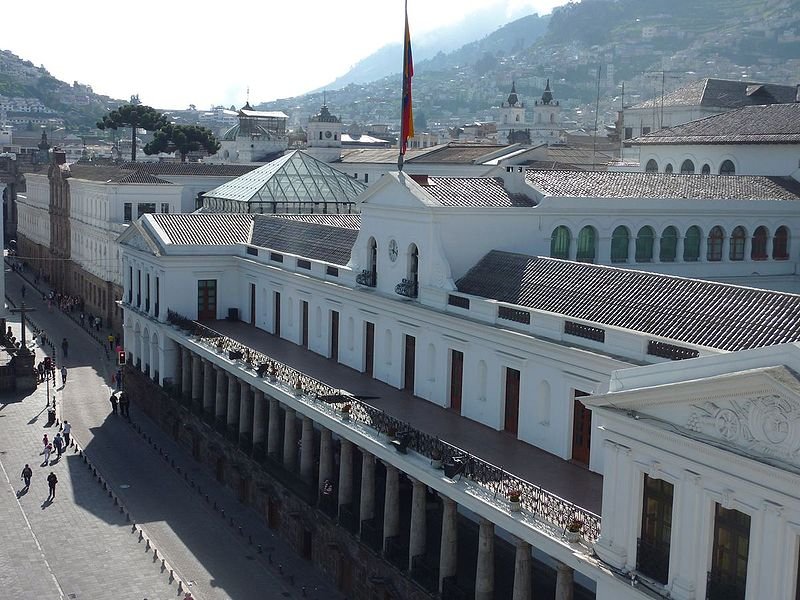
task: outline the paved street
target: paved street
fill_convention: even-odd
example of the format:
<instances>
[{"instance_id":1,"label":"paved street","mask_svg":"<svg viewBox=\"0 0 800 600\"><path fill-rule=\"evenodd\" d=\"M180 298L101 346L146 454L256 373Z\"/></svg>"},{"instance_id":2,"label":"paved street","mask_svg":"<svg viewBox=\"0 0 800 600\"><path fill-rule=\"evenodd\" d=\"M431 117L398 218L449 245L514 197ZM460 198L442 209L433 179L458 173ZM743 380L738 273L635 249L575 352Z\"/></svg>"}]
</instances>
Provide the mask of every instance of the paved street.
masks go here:
<instances>
[{"instance_id":1,"label":"paved street","mask_svg":"<svg viewBox=\"0 0 800 600\"><path fill-rule=\"evenodd\" d=\"M57 309L50 313L28 284L27 303L37 308L32 320L46 331L58 348L64 335L69 339L68 378L65 386L56 390L62 416L73 424L73 436L153 544L198 600L269 600L273 598L339 598L332 585L274 535L258 515L238 503L233 495L204 473L189 456L133 407L132 418L150 439L146 439L120 417L110 415L108 380L114 367L98 344ZM77 598L177 598L177 590L143 546L86 466L72 451L55 468L60 480L57 500L42 510L47 491L39 454L46 411L33 418L45 405L44 385L38 391L21 402L0 403L0 459L16 491L21 468L27 460L34 469L34 484L17 506L13 491L0 472L0 482L5 488L0 496L0 517L4 529L24 552L17 552L7 544L0 548L0 583L4 589L20 590L8 598ZM6 270L7 295L18 305L22 278ZM152 446L169 455L203 493L199 494ZM214 502L225 508L225 518L212 508ZM69 538L72 543L59 552L59 541ZM82 571L76 564L88 565Z\"/></svg>"}]
</instances>

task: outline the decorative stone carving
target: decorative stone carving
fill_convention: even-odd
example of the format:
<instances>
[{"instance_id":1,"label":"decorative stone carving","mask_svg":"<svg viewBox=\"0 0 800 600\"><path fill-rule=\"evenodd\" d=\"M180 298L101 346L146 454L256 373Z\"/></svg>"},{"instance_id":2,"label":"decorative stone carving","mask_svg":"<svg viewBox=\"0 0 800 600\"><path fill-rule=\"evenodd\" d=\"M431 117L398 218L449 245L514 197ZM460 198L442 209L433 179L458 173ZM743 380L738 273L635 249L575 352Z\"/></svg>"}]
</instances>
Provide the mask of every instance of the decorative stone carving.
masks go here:
<instances>
[{"instance_id":1,"label":"decorative stone carving","mask_svg":"<svg viewBox=\"0 0 800 600\"><path fill-rule=\"evenodd\" d=\"M800 457L800 404L795 400L782 397L776 394L758 396L743 400L730 400L728 406L721 406L713 402L706 402L699 406L694 406L686 425L690 430L708 435L733 445L739 446L766 456L797 461Z\"/></svg>"},{"instance_id":2,"label":"decorative stone carving","mask_svg":"<svg viewBox=\"0 0 800 600\"><path fill-rule=\"evenodd\" d=\"M141 251L149 253L153 253L153 250L144 238L141 233L137 232L127 239L124 243L126 245Z\"/></svg>"}]
</instances>

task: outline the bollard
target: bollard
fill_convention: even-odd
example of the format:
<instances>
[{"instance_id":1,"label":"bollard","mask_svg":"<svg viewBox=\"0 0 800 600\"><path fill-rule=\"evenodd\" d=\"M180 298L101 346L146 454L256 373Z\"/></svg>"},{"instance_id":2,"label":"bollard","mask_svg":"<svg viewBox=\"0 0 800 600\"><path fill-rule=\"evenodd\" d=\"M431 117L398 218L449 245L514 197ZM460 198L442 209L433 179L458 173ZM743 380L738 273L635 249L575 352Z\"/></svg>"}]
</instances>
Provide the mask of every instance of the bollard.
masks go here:
<instances>
[{"instance_id":1,"label":"bollard","mask_svg":"<svg viewBox=\"0 0 800 600\"><path fill-rule=\"evenodd\" d=\"M210 501L209 495L207 494L205 494L205 499L208 504Z\"/></svg>"},{"instance_id":2,"label":"bollard","mask_svg":"<svg viewBox=\"0 0 800 600\"><path fill-rule=\"evenodd\" d=\"M279 574L283 575L283 565L281 564L279 564L278 567Z\"/></svg>"},{"instance_id":3,"label":"bollard","mask_svg":"<svg viewBox=\"0 0 800 600\"><path fill-rule=\"evenodd\" d=\"M166 567L165 560L163 557L161 560L161 567L163 571Z\"/></svg>"},{"instance_id":4,"label":"bollard","mask_svg":"<svg viewBox=\"0 0 800 600\"><path fill-rule=\"evenodd\" d=\"M183 582L179 581L178 586L178 594L181 594L183 591L182 583Z\"/></svg>"},{"instance_id":5,"label":"bollard","mask_svg":"<svg viewBox=\"0 0 800 600\"><path fill-rule=\"evenodd\" d=\"M268 562L271 566L273 563L273 561L271 551L268 555Z\"/></svg>"},{"instance_id":6,"label":"bollard","mask_svg":"<svg viewBox=\"0 0 800 600\"><path fill-rule=\"evenodd\" d=\"M115 495L114 500L114 505L117 506L119 505L118 499Z\"/></svg>"},{"instance_id":7,"label":"bollard","mask_svg":"<svg viewBox=\"0 0 800 600\"><path fill-rule=\"evenodd\" d=\"M150 540L148 538L146 541L146 546L145 550L148 551L149 551L151 546L150 544Z\"/></svg>"},{"instance_id":8,"label":"bollard","mask_svg":"<svg viewBox=\"0 0 800 600\"><path fill-rule=\"evenodd\" d=\"M262 546L263 545L259 544L257 546L257 551L260 555L263 551Z\"/></svg>"},{"instance_id":9,"label":"bollard","mask_svg":"<svg viewBox=\"0 0 800 600\"><path fill-rule=\"evenodd\" d=\"M215 511L219 509L218 508L216 501L214 501L213 506L213 508Z\"/></svg>"},{"instance_id":10,"label":"bollard","mask_svg":"<svg viewBox=\"0 0 800 600\"><path fill-rule=\"evenodd\" d=\"M143 532L140 528L139 533L139 542L141 542L144 537L143 534Z\"/></svg>"},{"instance_id":11,"label":"bollard","mask_svg":"<svg viewBox=\"0 0 800 600\"><path fill-rule=\"evenodd\" d=\"M173 569L170 569L170 580L174 580L174 573Z\"/></svg>"},{"instance_id":12,"label":"bollard","mask_svg":"<svg viewBox=\"0 0 800 600\"><path fill-rule=\"evenodd\" d=\"M244 535L242 526L240 526L238 527L239 535L242 536Z\"/></svg>"},{"instance_id":13,"label":"bollard","mask_svg":"<svg viewBox=\"0 0 800 600\"><path fill-rule=\"evenodd\" d=\"M249 545L252 545L253 544L253 540L251 535L247 537L249 538L248 539Z\"/></svg>"},{"instance_id":14,"label":"bollard","mask_svg":"<svg viewBox=\"0 0 800 600\"><path fill-rule=\"evenodd\" d=\"M171 461L171 465L174 469L176 467L174 459L172 459Z\"/></svg>"}]
</instances>

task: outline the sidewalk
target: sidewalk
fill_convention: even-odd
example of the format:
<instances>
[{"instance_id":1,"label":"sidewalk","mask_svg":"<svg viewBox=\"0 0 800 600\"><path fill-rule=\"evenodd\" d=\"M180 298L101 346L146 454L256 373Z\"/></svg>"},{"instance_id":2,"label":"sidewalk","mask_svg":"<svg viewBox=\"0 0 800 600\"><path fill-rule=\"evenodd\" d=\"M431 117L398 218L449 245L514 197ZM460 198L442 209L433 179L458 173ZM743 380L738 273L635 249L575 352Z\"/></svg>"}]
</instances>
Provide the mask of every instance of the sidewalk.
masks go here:
<instances>
[{"instance_id":1,"label":"sidewalk","mask_svg":"<svg viewBox=\"0 0 800 600\"><path fill-rule=\"evenodd\" d=\"M67 385L58 392L61 415L72 423L74 435L137 523L184 581L191 582L190 592L199 600L267 600L288 598L335 599L341 598L329 581L273 534L259 515L238 503L230 491L222 488L185 452L179 448L154 424L132 409L132 417L158 447L169 454L188 476L188 481L167 463L151 443L118 416L110 415L108 382L113 366L95 341L59 311L48 312L41 302L41 295L35 298L26 298L37 310L33 315L35 321L57 340L66 335L70 342L69 358L64 361L68 369ZM8 272L7 292L18 304L22 281L17 275ZM212 507L215 501L226 510L225 519ZM203 491L202 495L190 486L192 478ZM263 553L258 554L257 545L262 545Z\"/></svg>"}]
</instances>

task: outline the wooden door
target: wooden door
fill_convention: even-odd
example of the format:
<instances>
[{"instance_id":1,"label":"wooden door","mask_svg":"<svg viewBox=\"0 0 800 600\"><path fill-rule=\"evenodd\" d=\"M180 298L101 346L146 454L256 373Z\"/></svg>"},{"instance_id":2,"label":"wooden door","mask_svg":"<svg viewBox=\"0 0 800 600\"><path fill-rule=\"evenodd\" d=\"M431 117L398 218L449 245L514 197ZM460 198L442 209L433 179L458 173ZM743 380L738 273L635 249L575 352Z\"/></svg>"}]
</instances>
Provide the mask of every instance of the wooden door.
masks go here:
<instances>
[{"instance_id":1,"label":"wooden door","mask_svg":"<svg viewBox=\"0 0 800 600\"><path fill-rule=\"evenodd\" d=\"M463 384L463 360L464 356L462 352L457 350L451 349L450 354L451 367L450 376L450 408L460 414L461 412Z\"/></svg>"},{"instance_id":2,"label":"wooden door","mask_svg":"<svg viewBox=\"0 0 800 600\"><path fill-rule=\"evenodd\" d=\"M370 322L365 322L365 356L364 371L366 374L373 375L374 365L374 324Z\"/></svg>"},{"instance_id":3,"label":"wooden door","mask_svg":"<svg viewBox=\"0 0 800 600\"><path fill-rule=\"evenodd\" d=\"M339 315L338 311L333 311L332 309L330 323L331 328L330 335L330 358L335 361L338 361L339 343Z\"/></svg>"},{"instance_id":4,"label":"wooden door","mask_svg":"<svg viewBox=\"0 0 800 600\"><path fill-rule=\"evenodd\" d=\"M301 325L302 327L301 338L301 342L303 347L308 348L308 327L309 311L308 302L304 301L301 301L302 321Z\"/></svg>"},{"instance_id":5,"label":"wooden door","mask_svg":"<svg viewBox=\"0 0 800 600\"><path fill-rule=\"evenodd\" d=\"M504 430L515 435L518 433L519 405L520 381L520 371L512 368L506 368L505 393L505 409Z\"/></svg>"},{"instance_id":6,"label":"wooden door","mask_svg":"<svg viewBox=\"0 0 800 600\"><path fill-rule=\"evenodd\" d=\"M250 324L255 327L256 321L256 287L254 283L250 283Z\"/></svg>"},{"instance_id":7,"label":"wooden door","mask_svg":"<svg viewBox=\"0 0 800 600\"><path fill-rule=\"evenodd\" d=\"M198 320L211 320L216 319L217 307L217 299L216 280L198 280L197 286L198 316Z\"/></svg>"},{"instance_id":8,"label":"wooden door","mask_svg":"<svg viewBox=\"0 0 800 600\"><path fill-rule=\"evenodd\" d=\"M281 333L281 296L280 292L274 292L274 321L273 332L276 337L280 337Z\"/></svg>"},{"instance_id":9,"label":"wooden door","mask_svg":"<svg viewBox=\"0 0 800 600\"><path fill-rule=\"evenodd\" d=\"M415 382L415 336L405 335L404 366L404 384L403 389L409 391L413 394Z\"/></svg>"},{"instance_id":10,"label":"wooden door","mask_svg":"<svg viewBox=\"0 0 800 600\"><path fill-rule=\"evenodd\" d=\"M591 421L591 413L578 398L588 396L588 393L578 390L574 390L574 412L573 429L572 460L588 467L590 455Z\"/></svg>"}]
</instances>

